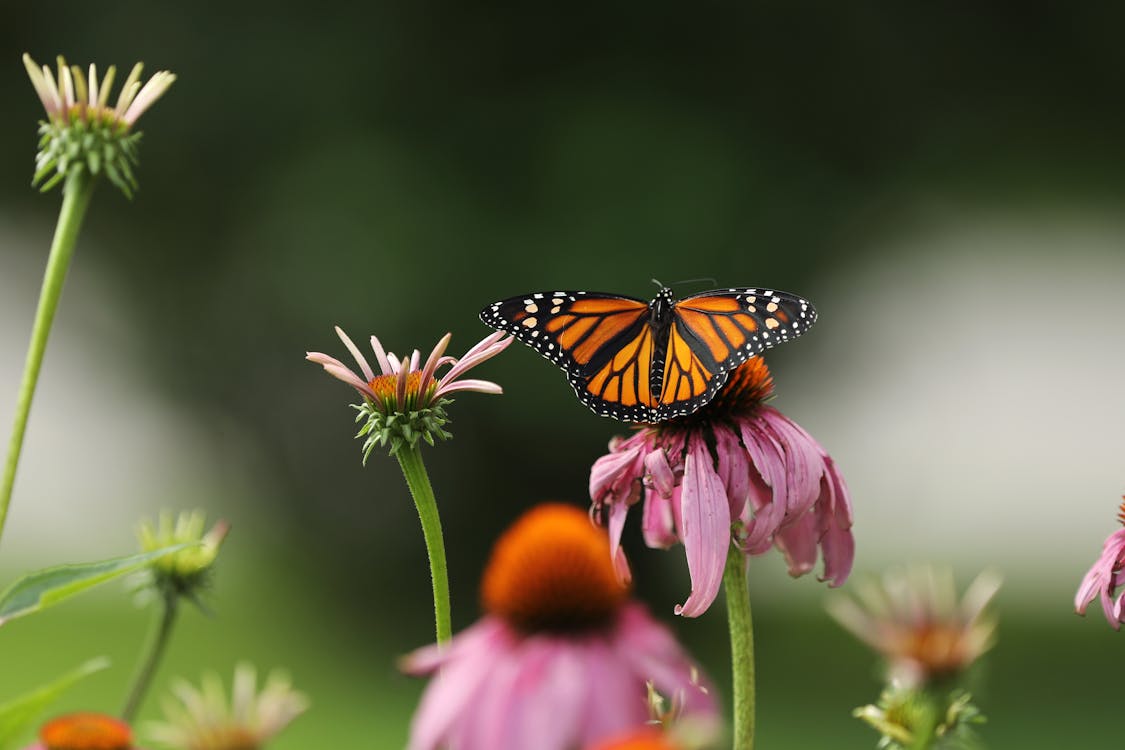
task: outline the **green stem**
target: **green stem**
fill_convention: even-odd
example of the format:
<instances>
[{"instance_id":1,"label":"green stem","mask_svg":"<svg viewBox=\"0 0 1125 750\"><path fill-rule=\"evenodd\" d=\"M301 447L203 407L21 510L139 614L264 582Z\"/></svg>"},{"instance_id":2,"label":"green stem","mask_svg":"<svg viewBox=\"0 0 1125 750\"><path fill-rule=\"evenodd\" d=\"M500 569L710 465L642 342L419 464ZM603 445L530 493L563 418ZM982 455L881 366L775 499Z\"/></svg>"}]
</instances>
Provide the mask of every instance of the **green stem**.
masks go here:
<instances>
[{"instance_id":1,"label":"green stem","mask_svg":"<svg viewBox=\"0 0 1125 750\"><path fill-rule=\"evenodd\" d=\"M82 222L91 198L95 182L85 171L76 169L67 176L63 191L63 200L45 272L25 364L0 492L0 536L5 525L29 414L49 334Z\"/></svg>"},{"instance_id":2,"label":"green stem","mask_svg":"<svg viewBox=\"0 0 1125 750\"><path fill-rule=\"evenodd\" d=\"M451 639L450 599L446 558L440 519L436 501L423 461L419 443L412 446L404 445L396 454L415 503L421 523L429 559L432 582L437 643L445 643Z\"/></svg>"},{"instance_id":3,"label":"green stem","mask_svg":"<svg viewBox=\"0 0 1125 750\"><path fill-rule=\"evenodd\" d=\"M128 723L132 723L150 686L170 638L175 623L178 610L178 596L174 593L166 593L161 597L162 609L156 628L150 638L146 648L147 654L135 674L128 698L122 711L121 718Z\"/></svg>"},{"instance_id":4,"label":"green stem","mask_svg":"<svg viewBox=\"0 0 1125 750\"><path fill-rule=\"evenodd\" d=\"M733 697L733 719L734 725L733 750L752 750L754 743L755 717L755 675L752 621L746 571L746 556L732 544L728 553L723 582L728 613L731 646Z\"/></svg>"}]
</instances>

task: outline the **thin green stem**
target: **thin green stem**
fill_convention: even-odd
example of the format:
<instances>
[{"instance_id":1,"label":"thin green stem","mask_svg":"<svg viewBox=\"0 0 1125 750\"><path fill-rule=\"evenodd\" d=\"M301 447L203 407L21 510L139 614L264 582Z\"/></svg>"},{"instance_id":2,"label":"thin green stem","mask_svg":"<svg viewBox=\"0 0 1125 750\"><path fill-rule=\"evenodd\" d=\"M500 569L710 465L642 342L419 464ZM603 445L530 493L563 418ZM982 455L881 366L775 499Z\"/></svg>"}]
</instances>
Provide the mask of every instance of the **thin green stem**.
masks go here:
<instances>
[{"instance_id":1,"label":"thin green stem","mask_svg":"<svg viewBox=\"0 0 1125 750\"><path fill-rule=\"evenodd\" d=\"M448 642L451 638L450 599L446 558L440 519L436 501L421 454L420 445L416 443L412 446L404 446L395 453L414 500L421 523L430 564L434 605L436 637L438 643Z\"/></svg>"},{"instance_id":2,"label":"thin green stem","mask_svg":"<svg viewBox=\"0 0 1125 750\"><path fill-rule=\"evenodd\" d=\"M752 750L754 743L755 719L755 675L752 619L746 573L746 557L736 546L730 545L723 579L728 616L731 646L733 697L733 750Z\"/></svg>"},{"instance_id":3,"label":"thin green stem","mask_svg":"<svg viewBox=\"0 0 1125 750\"><path fill-rule=\"evenodd\" d=\"M174 593L165 593L161 598L162 607L156 627L149 639L146 649L146 654L135 675L121 717L126 723L132 723L138 712L168 644L175 623L178 610L178 596Z\"/></svg>"},{"instance_id":4,"label":"thin green stem","mask_svg":"<svg viewBox=\"0 0 1125 750\"><path fill-rule=\"evenodd\" d=\"M44 276L24 369L0 492L0 536L5 525L28 419L49 334L82 222L91 198L95 182L84 170L75 170L68 175L63 192L63 200Z\"/></svg>"}]
</instances>

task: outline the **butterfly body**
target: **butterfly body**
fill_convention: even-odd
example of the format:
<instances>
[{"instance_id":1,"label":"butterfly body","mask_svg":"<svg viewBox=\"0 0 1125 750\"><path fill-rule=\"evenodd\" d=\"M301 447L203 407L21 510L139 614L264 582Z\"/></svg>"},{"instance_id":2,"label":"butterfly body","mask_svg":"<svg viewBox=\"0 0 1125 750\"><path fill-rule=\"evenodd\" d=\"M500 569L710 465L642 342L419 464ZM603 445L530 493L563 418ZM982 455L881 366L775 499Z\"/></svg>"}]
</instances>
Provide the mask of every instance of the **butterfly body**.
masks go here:
<instances>
[{"instance_id":1,"label":"butterfly body","mask_svg":"<svg viewBox=\"0 0 1125 750\"><path fill-rule=\"evenodd\" d=\"M669 288L662 288L651 302L620 295L580 291L536 292L495 302L480 312L482 322L511 334L563 369L580 400L596 413L625 421L655 423L690 414L709 402L726 382L731 370L766 349L803 334L817 317L809 301L789 293L755 288L732 288L703 292L678 301Z\"/></svg>"}]
</instances>

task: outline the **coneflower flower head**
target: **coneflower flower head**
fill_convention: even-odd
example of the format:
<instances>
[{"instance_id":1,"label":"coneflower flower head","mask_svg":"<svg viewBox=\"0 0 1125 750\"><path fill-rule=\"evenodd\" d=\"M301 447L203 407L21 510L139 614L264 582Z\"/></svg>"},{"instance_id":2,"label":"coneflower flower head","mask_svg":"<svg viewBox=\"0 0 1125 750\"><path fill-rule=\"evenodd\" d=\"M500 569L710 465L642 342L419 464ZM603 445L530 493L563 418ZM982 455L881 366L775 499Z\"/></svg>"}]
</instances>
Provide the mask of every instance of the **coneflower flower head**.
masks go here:
<instances>
[{"instance_id":1,"label":"coneflower flower head","mask_svg":"<svg viewBox=\"0 0 1125 750\"><path fill-rule=\"evenodd\" d=\"M294 690L287 675L277 671L271 672L259 692L256 669L246 662L236 665L229 700L220 678L213 673L206 673L199 688L181 679L174 683L169 697L162 702L165 721L148 723L144 728L147 737L174 750L258 750L308 708L308 700L303 694Z\"/></svg>"},{"instance_id":2,"label":"coneflower flower head","mask_svg":"<svg viewBox=\"0 0 1125 750\"><path fill-rule=\"evenodd\" d=\"M460 391L473 391L495 394L503 393L500 386L489 381L461 378L472 367L502 352L514 339L502 333L495 333L482 340L459 359L444 355L452 336L448 333L439 340L423 364L419 350L401 358L385 350L376 336L371 336L371 345L381 372L377 375L361 352L341 328L336 327L335 331L359 366L358 374L338 359L322 353L308 352L305 359L322 365L329 374L350 385L363 397L363 403L354 406L358 412L356 422L364 423L356 436L366 438L362 448L365 462L376 445L388 447L392 456L404 446L413 446L421 439L432 445L451 436L443 427L450 421L445 407L453 402L447 395ZM447 366L448 370L439 376L437 370Z\"/></svg>"},{"instance_id":3,"label":"coneflower flower head","mask_svg":"<svg viewBox=\"0 0 1125 750\"><path fill-rule=\"evenodd\" d=\"M217 521L210 530L205 530L205 514L200 510L179 513L175 518L171 512L162 512L156 524L146 520L141 522L136 531L142 553L177 545L190 545L152 561L143 574L142 585L151 586L166 596L183 597L199 603L198 594L209 584L215 560L230 529L229 523L224 520Z\"/></svg>"},{"instance_id":4,"label":"coneflower flower head","mask_svg":"<svg viewBox=\"0 0 1125 750\"><path fill-rule=\"evenodd\" d=\"M856 599L842 594L830 598L828 611L840 624L882 656L887 662L889 682L911 689L957 678L994 644L997 621L987 607L1002 583L999 574L986 570L977 576L958 601L951 570L920 566L905 570L894 569L886 572L880 581L863 581L855 587Z\"/></svg>"},{"instance_id":5,"label":"coneflower flower head","mask_svg":"<svg viewBox=\"0 0 1125 750\"><path fill-rule=\"evenodd\" d=\"M414 674L434 674L412 722L409 750L434 750L449 747L465 750L572 750L649 721L650 685L669 697L685 719L703 717L715 721L718 707L705 679L670 633L638 603L629 599L627 586L618 579L608 556L608 539L579 508L560 504L543 504L524 514L497 542L482 582L482 601L487 614L447 643L423 648L406 657L403 669Z\"/></svg>"},{"instance_id":6,"label":"coneflower flower head","mask_svg":"<svg viewBox=\"0 0 1125 750\"><path fill-rule=\"evenodd\" d=\"M850 495L833 460L804 429L764 401L772 395L772 378L761 356L740 365L712 401L691 415L639 428L631 437L611 440L609 453L599 458L591 469L590 492L594 516L606 521L618 570L624 571L619 543L628 510L643 499L642 532L649 547L666 548L680 541L684 546L693 588L689 597L675 612L692 617L702 614L718 596L729 548L733 543L746 555L759 555L776 546L785 556L793 577L810 572L820 555L825 563L822 579L837 587L847 579L854 556Z\"/></svg>"},{"instance_id":7,"label":"coneflower flower head","mask_svg":"<svg viewBox=\"0 0 1125 750\"><path fill-rule=\"evenodd\" d=\"M121 88L115 104L109 105L110 94L116 73L115 66L110 66L103 77L99 78L96 65L91 64L85 74L79 66L69 66L61 55L57 59L57 75L47 66L38 66L27 53L23 55L23 62L48 118L39 125L40 140L33 183L46 192L69 174L84 171L96 176L103 173L129 197L138 186L132 167L138 164L137 147L142 133L132 131L136 121L175 82L176 76L168 71L157 72L143 86L140 80L143 66L137 63Z\"/></svg>"},{"instance_id":8,"label":"coneflower flower head","mask_svg":"<svg viewBox=\"0 0 1125 750\"><path fill-rule=\"evenodd\" d=\"M39 734L40 742L24 750L134 750L132 730L125 722L105 714L90 712L79 712L61 716L46 723L41 727Z\"/></svg>"},{"instance_id":9,"label":"coneflower flower head","mask_svg":"<svg viewBox=\"0 0 1125 750\"><path fill-rule=\"evenodd\" d=\"M1125 528L1121 528L1113 533L1105 540L1102 553L1087 573L1077 590L1074 603L1077 614L1084 615L1086 608L1095 597L1099 598L1106 618L1114 629L1120 629L1121 623L1125 621L1125 592L1121 591L1125 583ZM1123 527L1125 526L1125 498L1123 498L1118 517Z\"/></svg>"}]
</instances>

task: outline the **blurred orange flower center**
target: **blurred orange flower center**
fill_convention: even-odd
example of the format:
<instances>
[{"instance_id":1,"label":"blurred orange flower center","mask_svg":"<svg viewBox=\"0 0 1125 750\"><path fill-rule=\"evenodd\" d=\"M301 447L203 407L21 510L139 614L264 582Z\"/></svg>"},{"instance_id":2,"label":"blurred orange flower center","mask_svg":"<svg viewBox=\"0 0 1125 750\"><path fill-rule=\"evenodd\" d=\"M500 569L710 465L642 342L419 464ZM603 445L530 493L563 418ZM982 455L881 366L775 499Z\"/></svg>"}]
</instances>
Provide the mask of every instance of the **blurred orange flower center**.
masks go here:
<instances>
[{"instance_id":1,"label":"blurred orange flower center","mask_svg":"<svg viewBox=\"0 0 1125 750\"><path fill-rule=\"evenodd\" d=\"M626 598L628 588L618 580L611 561L607 533L593 525L585 511L564 504L545 504L532 509L513 524L496 543L482 581L482 598L485 609L525 632L569 631L599 627L611 619Z\"/></svg>"},{"instance_id":2,"label":"blurred orange flower center","mask_svg":"<svg viewBox=\"0 0 1125 750\"><path fill-rule=\"evenodd\" d=\"M132 737L130 727L120 720L103 714L93 713L76 713L60 717L45 724L40 731L40 738L48 750L130 750L132 746Z\"/></svg>"},{"instance_id":3,"label":"blurred orange flower center","mask_svg":"<svg viewBox=\"0 0 1125 750\"><path fill-rule=\"evenodd\" d=\"M647 727L596 745L592 750L675 750L675 746L669 741L662 730L652 727Z\"/></svg>"},{"instance_id":4,"label":"blurred orange flower center","mask_svg":"<svg viewBox=\"0 0 1125 750\"><path fill-rule=\"evenodd\" d=\"M966 651L963 647L964 628L958 624L944 623L932 623L915 627L906 637L902 654L924 666L929 673L940 675L958 671L966 666Z\"/></svg>"}]
</instances>

